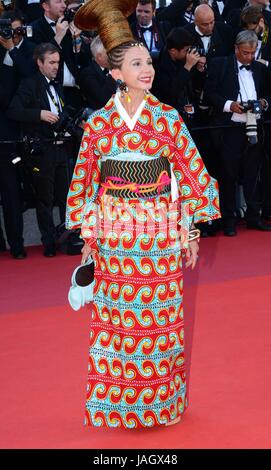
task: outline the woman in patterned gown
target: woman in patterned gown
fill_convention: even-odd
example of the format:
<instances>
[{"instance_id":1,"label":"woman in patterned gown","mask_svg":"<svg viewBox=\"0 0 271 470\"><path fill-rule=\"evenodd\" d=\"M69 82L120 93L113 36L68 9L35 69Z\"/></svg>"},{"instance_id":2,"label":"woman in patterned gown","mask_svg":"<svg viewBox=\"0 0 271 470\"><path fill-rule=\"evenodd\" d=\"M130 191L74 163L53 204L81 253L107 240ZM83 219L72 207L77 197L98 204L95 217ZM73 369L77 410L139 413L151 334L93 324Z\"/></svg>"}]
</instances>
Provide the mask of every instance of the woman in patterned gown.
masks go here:
<instances>
[{"instance_id":1,"label":"woman in patterned gown","mask_svg":"<svg viewBox=\"0 0 271 470\"><path fill-rule=\"evenodd\" d=\"M94 299L92 308L85 425L134 428L173 424L179 421L188 405L186 384L184 344L182 253L186 252L186 266L195 266L198 249L198 240L189 241L185 235L195 223L219 217L217 184L209 175L183 121L175 109L160 102L150 93L154 72L148 51L143 45L128 41L109 52L112 77L128 85L117 92L103 108L93 113L86 124L82 141L67 200L67 229L81 228L81 235L85 242L82 262L92 253L95 263ZM177 182L179 197L174 202L171 193L172 172Z\"/></svg>"}]
</instances>

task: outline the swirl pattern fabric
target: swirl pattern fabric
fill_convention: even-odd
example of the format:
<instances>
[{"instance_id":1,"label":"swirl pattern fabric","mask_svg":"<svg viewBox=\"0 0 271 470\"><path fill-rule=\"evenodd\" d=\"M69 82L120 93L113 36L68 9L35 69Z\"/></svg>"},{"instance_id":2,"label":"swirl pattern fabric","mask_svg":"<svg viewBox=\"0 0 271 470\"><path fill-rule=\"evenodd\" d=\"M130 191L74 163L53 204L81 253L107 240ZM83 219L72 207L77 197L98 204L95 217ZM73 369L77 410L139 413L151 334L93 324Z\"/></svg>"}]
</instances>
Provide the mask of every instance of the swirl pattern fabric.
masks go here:
<instances>
[{"instance_id":1,"label":"swirl pattern fabric","mask_svg":"<svg viewBox=\"0 0 271 470\"><path fill-rule=\"evenodd\" d=\"M150 159L165 157L172 166L178 184L179 194L178 207L185 202L189 209L189 220L204 221L220 217L217 184L208 174L200 156L181 118L173 108L160 102L151 94L132 132L117 111L113 97L102 110L94 113L87 122L67 201L67 228L81 228L81 235L90 246L96 248L94 298L91 317L87 393L85 423L92 426L135 428L163 425L183 414L188 405L185 370L183 301L182 248L177 226L169 231L161 230L161 213L170 214L171 192L148 198L123 198L112 195L99 196L101 178L101 162L103 157L115 158L122 152L133 154L139 152ZM107 236L97 234L97 223L104 220L106 214L113 228ZM152 234L145 230L149 223L153 226ZM182 224L181 213L177 223ZM116 221L120 228L117 232Z\"/></svg>"}]
</instances>

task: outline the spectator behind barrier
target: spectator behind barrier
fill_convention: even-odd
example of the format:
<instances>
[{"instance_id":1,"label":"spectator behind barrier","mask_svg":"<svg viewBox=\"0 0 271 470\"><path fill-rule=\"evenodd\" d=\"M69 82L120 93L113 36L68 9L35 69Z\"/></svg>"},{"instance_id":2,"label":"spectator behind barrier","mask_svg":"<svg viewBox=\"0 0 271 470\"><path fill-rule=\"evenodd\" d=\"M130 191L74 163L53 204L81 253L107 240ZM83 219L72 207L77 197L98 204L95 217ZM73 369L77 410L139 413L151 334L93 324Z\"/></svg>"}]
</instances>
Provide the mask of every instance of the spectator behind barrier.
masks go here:
<instances>
[{"instance_id":1,"label":"spectator behind barrier","mask_svg":"<svg viewBox=\"0 0 271 470\"><path fill-rule=\"evenodd\" d=\"M62 85L55 82L58 70L60 59L58 47L50 43L43 43L36 47L34 56L39 70L33 77L23 80L9 106L8 117L21 123L24 134L34 139L32 149L28 156L29 166L32 170L32 182L36 192L36 204L37 218L44 250L44 256L51 257L56 256L56 231L53 218L54 197L59 207L60 220L63 224L65 219L66 198L69 182L69 177L67 163L67 150L63 139L57 126L64 111L64 97Z\"/></svg>"}]
</instances>

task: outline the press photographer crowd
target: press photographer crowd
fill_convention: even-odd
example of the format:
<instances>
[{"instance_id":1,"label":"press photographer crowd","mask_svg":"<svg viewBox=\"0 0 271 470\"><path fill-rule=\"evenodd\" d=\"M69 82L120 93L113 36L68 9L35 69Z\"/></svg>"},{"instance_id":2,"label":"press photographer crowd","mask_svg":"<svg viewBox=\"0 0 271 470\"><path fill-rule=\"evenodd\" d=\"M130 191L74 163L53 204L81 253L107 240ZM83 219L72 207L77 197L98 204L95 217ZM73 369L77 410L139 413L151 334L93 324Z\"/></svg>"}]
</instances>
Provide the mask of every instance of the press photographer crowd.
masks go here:
<instances>
[{"instance_id":1,"label":"press photographer crowd","mask_svg":"<svg viewBox=\"0 0 271 470\"><path fill-rule=\"evenodd\" d=\"M151 92L159 99L177 109L188 127L209 172L219 183L222 219L212 223L200 224L201 237L215 236L220 230L227 237L237 236L240 223L250 230L271 231L271 10L268 0L200 0L196 1L182 0L139 0L135 13L128 19L134 36L145 44L151 54L155 71L155 78ZM81 31L74 24L74 16L82 2L75 0L2 0L0 22L0 191L5 231L0 227L0 252L9 250L14 259L24 259L26 255L23 236L23 212L35 207L44 256L53 258L60 246L71 254L80 252L82 245L79 234L65 231L65 211L67 194L85 123L93 111L103 107L117 89L108 67L107 55L100 38L95 31ZM59 208L60 225L55 226L53 215L54 205Z\"/></svg>"}]
</instances>

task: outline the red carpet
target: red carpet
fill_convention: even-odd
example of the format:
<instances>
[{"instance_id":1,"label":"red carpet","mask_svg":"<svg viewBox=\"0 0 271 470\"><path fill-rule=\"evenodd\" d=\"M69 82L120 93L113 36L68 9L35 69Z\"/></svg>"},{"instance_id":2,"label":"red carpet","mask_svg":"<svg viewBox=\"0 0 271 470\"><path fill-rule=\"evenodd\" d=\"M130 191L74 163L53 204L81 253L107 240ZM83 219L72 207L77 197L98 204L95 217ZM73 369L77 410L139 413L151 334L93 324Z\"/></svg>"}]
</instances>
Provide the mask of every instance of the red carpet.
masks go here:
<instances>
[{"instance_id":1,"label":"red carpet","mask_svg":"<svg viewBox=\"0 0 271 470\"><path fill-rule=\"evenodd\" d=\"M0 448L199 448L271 448L270 368L271 358L271 311L269 297L271 282L271 234L240 230L238 237L230 239L222 236L201 240L200 267L193 273L187 272L185 289L186 354L190 383L190 405L181 423L175 427L136 431L96 429L83 427L88 348L89 310L74 312L69 308L66 301L70 275L79 258L60 255L53 259L44 258L40 247L28 249L28 259L20 261L14 260L7 254L0 255L1 275L0 339L1 373Z\"/></svg>"}]
</instances>

